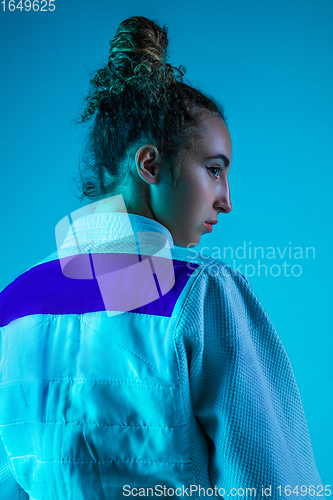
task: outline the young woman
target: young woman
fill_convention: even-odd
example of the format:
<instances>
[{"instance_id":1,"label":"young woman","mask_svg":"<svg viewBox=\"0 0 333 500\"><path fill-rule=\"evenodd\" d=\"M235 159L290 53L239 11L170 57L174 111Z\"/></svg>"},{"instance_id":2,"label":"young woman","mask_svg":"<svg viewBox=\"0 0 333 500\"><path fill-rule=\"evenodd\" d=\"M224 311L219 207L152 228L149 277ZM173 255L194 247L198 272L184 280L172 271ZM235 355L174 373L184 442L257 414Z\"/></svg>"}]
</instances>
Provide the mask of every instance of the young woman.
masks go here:
<instances>
[{"instance_id":1,"label":"young woman","mask_svg":"<svg viewBox=\"0 0 333 500\"><path fill-rule=\"evenodd\" d=\"M300 396L288 357L266 313L244 277L219 260L208 257L192 259L190 250L231 207L228 176L232 161L232 147L223 109L215 100L183 82L184 68L176 69L166 62L167 29L143 17L132 17L123 21L111 42L108 64L94 74L81 121L92 120L85 158L86 167L81 173L84 195L91 203L62 220L57 227L58 251L21 275L0 293L1 345L1 389L0 427L3 446L3 486L22 495L25 490L33 500L69 500L118 499L135 496L187 498L245 496L277 498L327 496L316 467Z\"/></svg>"}]
</instances>

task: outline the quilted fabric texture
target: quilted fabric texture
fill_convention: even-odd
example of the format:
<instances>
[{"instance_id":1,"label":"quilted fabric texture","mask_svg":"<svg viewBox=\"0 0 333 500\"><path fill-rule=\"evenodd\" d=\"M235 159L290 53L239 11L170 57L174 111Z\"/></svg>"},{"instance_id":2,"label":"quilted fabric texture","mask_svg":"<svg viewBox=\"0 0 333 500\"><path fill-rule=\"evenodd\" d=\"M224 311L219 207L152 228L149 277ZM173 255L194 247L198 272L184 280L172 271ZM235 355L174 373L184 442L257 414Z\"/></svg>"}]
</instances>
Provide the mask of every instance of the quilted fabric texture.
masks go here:
<instances>
[{"instance_id":1,"label":"quilted fabric texture","mask_svg":"<svg viewBox=\"0 0 333 500\"><path fill-rule=\"evenodd\" d=\"M262 488L271 488L270 498L292 498L283 489L314 486L319 493L322 484L314 460L310 438L300 396L288 357L274 328L248 282L220 260L193 256L190 250L174 246L170 232L158 222L138 215L121 213L85 215L74 222L59 250L22 274L0 293L0 434L0 499L68 500L95 500L132 498L129 492L143 497L190 498L233 496L238 488L253 488L251 496L262 498ZM308 491L302 498L314 498Z\"/></svg>"}]
</instances>

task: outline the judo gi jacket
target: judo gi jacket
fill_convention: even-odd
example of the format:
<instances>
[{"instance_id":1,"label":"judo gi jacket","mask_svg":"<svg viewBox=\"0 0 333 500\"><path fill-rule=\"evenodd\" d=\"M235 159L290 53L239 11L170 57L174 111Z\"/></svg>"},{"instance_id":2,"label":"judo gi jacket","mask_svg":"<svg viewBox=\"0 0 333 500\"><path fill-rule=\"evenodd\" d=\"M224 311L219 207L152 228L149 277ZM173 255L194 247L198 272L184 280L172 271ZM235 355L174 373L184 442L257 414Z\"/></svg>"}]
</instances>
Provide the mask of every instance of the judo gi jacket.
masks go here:
<instances>
[{"instance_id":1,"label":"judo gi jacket","mask_svg":"<svg viewBox=\"0 0 333 500\"><path fill-rule=\"evenodd\" d=\"M0 455L0 499L69 500L118 500L135 496L176 498L231 497L239 489L252 489L252 497L263 498L262 489L271 488L270 499L292 498L284 488L314 487L317 494L323 487L315 463L303 406L288 356L271 322L250 285L242 275L220 260L197 255L192 249L175 246L168 228L153 220L139 215L112 212L89 214L63 224L65 237L54 253L19 276L0 292ZM308 493L302 498L314 498Z\"/></svg>"}]
</instances>

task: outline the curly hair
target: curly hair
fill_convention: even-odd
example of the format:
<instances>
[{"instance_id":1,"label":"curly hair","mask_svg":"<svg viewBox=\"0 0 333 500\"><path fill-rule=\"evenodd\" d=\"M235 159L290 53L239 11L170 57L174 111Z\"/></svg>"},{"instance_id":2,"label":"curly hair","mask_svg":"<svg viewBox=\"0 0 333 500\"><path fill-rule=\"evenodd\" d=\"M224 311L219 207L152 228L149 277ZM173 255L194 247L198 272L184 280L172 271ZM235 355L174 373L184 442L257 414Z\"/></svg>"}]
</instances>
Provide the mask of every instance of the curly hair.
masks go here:
<instances>
[{"instance_id":1,"label":"curly hair","mask_svg":"<svg viewBox=\"0 0 333 500\"><path fill-rule=\"evenodd\" d=\"M112 194L122 184L124 177L124 163L130 150L145 140L156 145L163 161L169 166L173 178L182 155L184 142L195 136L198 125L197 119L202 110L206 110L226 121L223 106L203 92L183 82L183 77L187 69L181 65L177 68L166 62L168 42L166 26L161 27L153 21L141 16L133 16L121 22L114 37L110 42L110 52L107 65L93 74L90 83L89 91L84 100L85 107L76 123L80 124L92 120L83 157L84 168L80 165L81 200L85 198L95 200L107 194Z\"/></svg>"}]
</instances>

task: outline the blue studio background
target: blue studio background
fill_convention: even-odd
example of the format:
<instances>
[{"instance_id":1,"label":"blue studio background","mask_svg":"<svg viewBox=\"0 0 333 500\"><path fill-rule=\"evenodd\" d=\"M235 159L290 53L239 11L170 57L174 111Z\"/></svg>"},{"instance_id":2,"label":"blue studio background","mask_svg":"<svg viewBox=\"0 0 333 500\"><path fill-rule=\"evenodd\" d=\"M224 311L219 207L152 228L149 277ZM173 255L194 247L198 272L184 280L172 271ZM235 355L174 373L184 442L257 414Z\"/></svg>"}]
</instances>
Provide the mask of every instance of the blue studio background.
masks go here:
<instances>
[{"instance_id":1,"label":"blue studio background","mask_svg":"<svg viewBox=\"0 0 333 500\"><path fill-rule=\"evenodd\" d=\"M333 252L332 231L333 202L331 193L333 164L332 138L333 94L333 2L329 0L209 0L202 2L190 0L161 2L151 0L116 2L109 0L55 0L56 9L52 12L9 10L0 3L1 91L1 143L0 154L1 176L1 259L0 290L18 275L56 249L54 229L58 221L81 205L71 192L83 141L81 127L73 125L72 120L77 116L88 81L88 72L100 67L107 59L110 39L123 19L133 15L144 15L168 26L170 63L187 67L186 79L224 103L233 143L233 161L229 177L233 210L229 215L220 214L219 221L212 234L205 234L196 250L220 258L246 275L273 323L288 353L300 391L311 436L316 463L324 484L333 484L333 413L332 256Z\"/></svg>"}]
</instances>

